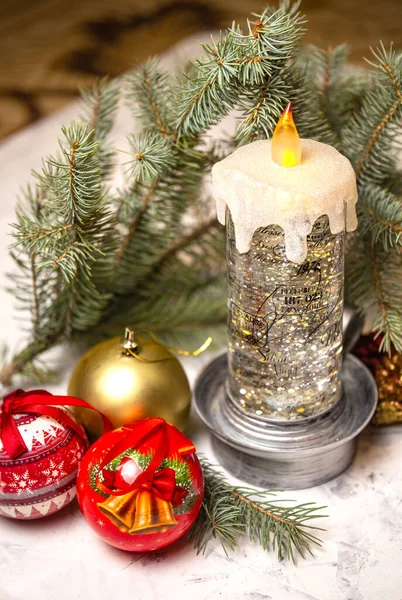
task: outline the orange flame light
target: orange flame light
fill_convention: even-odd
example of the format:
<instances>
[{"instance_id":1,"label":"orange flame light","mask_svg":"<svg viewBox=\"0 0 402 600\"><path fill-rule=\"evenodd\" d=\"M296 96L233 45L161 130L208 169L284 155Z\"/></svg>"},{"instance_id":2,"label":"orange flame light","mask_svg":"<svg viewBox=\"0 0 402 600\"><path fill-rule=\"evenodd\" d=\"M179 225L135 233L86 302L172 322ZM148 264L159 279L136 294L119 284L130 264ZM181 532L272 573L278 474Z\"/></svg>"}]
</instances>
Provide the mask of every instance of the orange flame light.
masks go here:
<instances>
[{"instance_id":1,"label":"orange flame light","mask_svg":"<svg viewBox=\"0 0 402 600\"><path fill-rule=\"evenodd\" d=\"M301 148L300 139L292 115L292 103L289 102L276 126L272 139L271 151L274 162L281 166L288 167L293 167L301 162Z\"/></svg>"}]
</instances>

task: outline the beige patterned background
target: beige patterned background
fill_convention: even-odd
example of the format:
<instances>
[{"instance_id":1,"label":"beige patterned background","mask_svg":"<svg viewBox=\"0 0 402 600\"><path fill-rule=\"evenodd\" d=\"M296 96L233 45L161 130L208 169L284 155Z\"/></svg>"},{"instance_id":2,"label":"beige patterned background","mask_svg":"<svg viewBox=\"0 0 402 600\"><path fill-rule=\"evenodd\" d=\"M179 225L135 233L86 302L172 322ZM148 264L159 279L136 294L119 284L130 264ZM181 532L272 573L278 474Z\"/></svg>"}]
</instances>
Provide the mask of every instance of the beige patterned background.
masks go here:
<instances>
[{"instance_id":1,"label":"beige patterned background","mask_svg":"<svg viewBox=\"0 0 402 600\"><path fill-rule=\"evenodd\" d=\"M142 1L132 0L1 0L0 27L0 137L4 137L65 104L77 95L77 85L88 84L103 74L118 75L149 55L159 53L177 41L198 31L213 30L229 25L233 19L243 21L250 12L262 10L266 3L258 0L151 0ZM350 44L354 63L361 62L362 56L369 54L368 46L375 46L381 38L386 44L392 41L402 50L402 0L305 0L302 7L309 20L307 42L323 45L334 45L346 41Z\"/></svg>"}]
</instances>

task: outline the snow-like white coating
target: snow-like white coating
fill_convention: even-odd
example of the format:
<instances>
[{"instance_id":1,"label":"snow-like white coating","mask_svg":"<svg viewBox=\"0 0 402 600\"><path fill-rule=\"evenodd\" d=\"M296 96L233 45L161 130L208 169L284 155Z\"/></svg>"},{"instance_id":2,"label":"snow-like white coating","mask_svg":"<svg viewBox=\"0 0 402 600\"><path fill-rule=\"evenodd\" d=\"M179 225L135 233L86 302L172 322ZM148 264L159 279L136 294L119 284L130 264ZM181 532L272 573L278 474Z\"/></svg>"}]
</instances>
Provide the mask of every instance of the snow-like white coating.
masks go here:
<instances>
[{"instance_id":1,"label":"snow-like white coating","mask_svg":"<svg viewBox=\"0 0 402 600\"><path fill-rule=\"evenodd\" d=\"M328 215L331 231L335 234L356 229L357 221L355 206L357 199L357 190L355 173L348 159L343 156L333 147L313 140L301 139L302 159L300 164L291 168L279 166L271 158L271 140L256 141L240 148L223 160L215 164L212 170L213 191L217 206L218 220L224 225L226 206L230 211L235 228L236 246L240 254L249 251L255 229L273 224L281 226L285 232L286 254L288 259L297 263L303 262L307 255L307 246L306 237L311 231L316 219L322 215Z\"/></svg>"}]
</instances>

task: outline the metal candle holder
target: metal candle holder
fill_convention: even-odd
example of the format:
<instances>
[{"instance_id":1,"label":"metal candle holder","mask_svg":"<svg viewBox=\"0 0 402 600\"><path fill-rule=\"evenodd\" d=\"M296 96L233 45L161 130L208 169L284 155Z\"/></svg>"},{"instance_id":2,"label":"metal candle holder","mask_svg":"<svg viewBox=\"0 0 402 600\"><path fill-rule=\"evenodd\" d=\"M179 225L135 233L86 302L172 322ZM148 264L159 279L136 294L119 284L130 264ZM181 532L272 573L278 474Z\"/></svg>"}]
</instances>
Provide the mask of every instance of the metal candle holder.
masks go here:
<instances>
[{"instance_id":1,"label":"metal candle holder","mask_svg":"<svg viewBox=\"0 0 402 600\"><path fill-rule=\"evenodd\" d=\"M202 372L195 386L195 406L200 417L212 433L213 449L221 465L238 478L254 485L274 489L300 489L322 484L340 474L350 465L356 450L357 436L373 417L377 401L377 389L374 379L366 367L354 356L347 354L344 359L341 374L343 393L338 403L324 414L312 419L277 423L263 421L257 417L245 414L230 398L225 391L225 383L227 375L227 356L225 352L213 360Z\"/></svg>"}]
</instances>

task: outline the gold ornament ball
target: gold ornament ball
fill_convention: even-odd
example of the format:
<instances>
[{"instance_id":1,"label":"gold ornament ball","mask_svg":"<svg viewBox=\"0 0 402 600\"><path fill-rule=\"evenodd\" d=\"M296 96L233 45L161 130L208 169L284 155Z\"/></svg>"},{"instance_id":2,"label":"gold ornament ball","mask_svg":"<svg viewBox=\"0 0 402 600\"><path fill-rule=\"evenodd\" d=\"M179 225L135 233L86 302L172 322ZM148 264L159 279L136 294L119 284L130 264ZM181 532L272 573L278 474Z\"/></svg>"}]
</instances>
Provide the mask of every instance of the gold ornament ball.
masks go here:
<instances>
[{"instance_id":1,"label":"gold ornament ball","mask_svg":"<svg viewBox=\"0 0 402 600\"><path fill-rule=\"evenodd\" d=\"M161 417L181 430L186 427L190 409L191 393L187 377L178 359L162 344L141 336L134 336L132 331L126 330L126 337L122 340L118 337L99 343L89 350L78 362L72 374L68 388L68 394L83 399L105 414L116 428L142 418L151 417ZM74 412L92 437L100 437L102 429L100 416L89 409L74 407Z\"/></svg>"}]
</instances>

